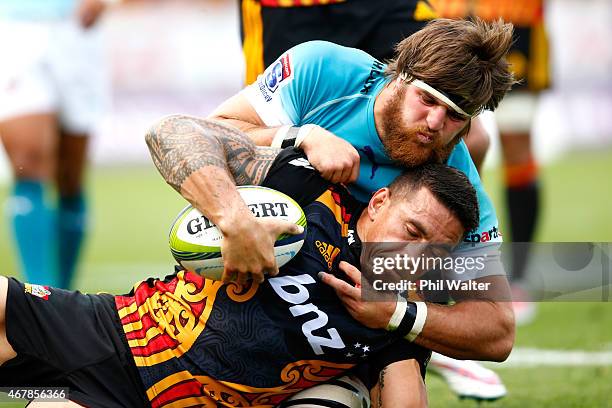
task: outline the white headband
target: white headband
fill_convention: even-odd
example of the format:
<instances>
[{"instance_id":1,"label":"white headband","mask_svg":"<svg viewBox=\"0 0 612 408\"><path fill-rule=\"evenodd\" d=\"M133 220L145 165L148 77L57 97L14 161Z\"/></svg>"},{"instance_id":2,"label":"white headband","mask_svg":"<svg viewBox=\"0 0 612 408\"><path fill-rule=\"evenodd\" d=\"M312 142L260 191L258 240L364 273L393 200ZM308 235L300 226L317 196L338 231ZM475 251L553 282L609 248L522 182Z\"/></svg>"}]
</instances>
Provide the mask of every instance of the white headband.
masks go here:
<instances>
[{"instance_id":1,"label":"white headband","mask_svg":"<svg viewBox=\"0 0 612 408\"><path fill-rule=\"evenodd\" d=\"M409 79L407 73L403 73L399 75L400 79L406 82L410 83L419 88L429 93L449 106L456 112L461 114L467 117L472 117L472 115L468 114L443 93L437 90L426 83L418 79L414 78Z\"/></svg>"}]
</instances>

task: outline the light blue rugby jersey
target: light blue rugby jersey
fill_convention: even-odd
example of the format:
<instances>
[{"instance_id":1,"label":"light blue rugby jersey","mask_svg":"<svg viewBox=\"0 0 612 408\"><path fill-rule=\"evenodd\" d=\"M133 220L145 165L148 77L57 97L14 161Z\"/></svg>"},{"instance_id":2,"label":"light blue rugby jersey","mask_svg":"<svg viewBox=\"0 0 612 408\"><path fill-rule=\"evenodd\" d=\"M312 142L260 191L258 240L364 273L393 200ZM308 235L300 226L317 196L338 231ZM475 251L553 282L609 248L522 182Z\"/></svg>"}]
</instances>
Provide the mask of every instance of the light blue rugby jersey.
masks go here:
<instances>
[{"instance_id":1,"label":"light blue rugby jersey","mask_svg":"<svg viewBox=\"0 0 612 408\"><path fill-rule=\"evenodd\" d=\"M260 76L257 81L245 89L243 93L267 126L316 124L351 143L359 152L361 161L359 178L351 190L358 198L368 201L371 192L388 185L402 170L387 157L376 129L374 119L374 106L375 98L389 80L383 74L385 66L365 52L323 41L312 41L296 46L285 53ZM482 185L481 181L464 142L462 140L454 149L447 163L465 173L476 189L480 208L480 224L477 230L468 235L467 240L475 242L502 242L496 214L491 202Z\"/></svg>"},{"instance_id":2,"label":"light blue rugby jersey","mask_svg":"<svg viewBox=\"0 0 612 408\"><path fill-rule=\"evenodd\" d=\"M10 20L31 21L39 21L58 20L68 18L74 14L78 0L0 0L0 19Z\"/></svg>"}]
</instances>

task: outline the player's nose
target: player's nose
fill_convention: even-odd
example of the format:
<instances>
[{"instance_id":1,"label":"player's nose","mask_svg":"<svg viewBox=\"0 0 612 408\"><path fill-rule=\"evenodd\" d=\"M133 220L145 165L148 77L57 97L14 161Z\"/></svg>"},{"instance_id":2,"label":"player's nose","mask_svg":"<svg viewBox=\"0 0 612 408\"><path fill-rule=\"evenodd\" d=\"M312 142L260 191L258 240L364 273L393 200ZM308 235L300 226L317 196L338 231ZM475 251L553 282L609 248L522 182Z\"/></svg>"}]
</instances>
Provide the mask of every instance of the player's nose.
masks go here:
<instances>
[{"instance_id":1,"label":"player's nose","mask_svg":"<svg viewBox=\"0 0 612 408\"><path fill-rule=\"evenodd\" d=\"M441 105L431 106L427 115L427 123L428 127L432 130L442 130L446 116L446 112L447 108Z\"/></svg>"}]
</instances>

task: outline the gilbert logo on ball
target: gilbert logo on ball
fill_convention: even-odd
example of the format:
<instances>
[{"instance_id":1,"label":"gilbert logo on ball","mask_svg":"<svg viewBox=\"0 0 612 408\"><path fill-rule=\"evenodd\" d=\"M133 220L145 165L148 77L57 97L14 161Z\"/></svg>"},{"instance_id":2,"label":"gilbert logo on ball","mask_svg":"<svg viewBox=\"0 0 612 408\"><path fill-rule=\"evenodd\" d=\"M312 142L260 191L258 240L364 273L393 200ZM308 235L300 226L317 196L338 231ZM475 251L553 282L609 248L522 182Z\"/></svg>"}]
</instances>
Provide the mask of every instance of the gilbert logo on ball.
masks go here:
<instances>
[{"instance_id":1,"label":"gilbert logo on ball","mask_svg":"<svg viewBox=\"0 0 612 408\"><path fill-rule=\"evenodd\" d=\"M196 209L189 205L180 212L172 225L169 236L170 249L176 261L185 269L199 274L207 278L220 280L223 272L223 262L220 249L223 237L219 229L208 219ZM239 186L238 191L248 207L256 217L274 217L289 221L306 228L306 219L302 209L295 201L288 196L276 190L258 186ZM279 267L285 264L295 256L302 247L306 230L301 234L295 235L283 234L277 238L274 249L277 263Z\"/></svg>"}]
</instances>

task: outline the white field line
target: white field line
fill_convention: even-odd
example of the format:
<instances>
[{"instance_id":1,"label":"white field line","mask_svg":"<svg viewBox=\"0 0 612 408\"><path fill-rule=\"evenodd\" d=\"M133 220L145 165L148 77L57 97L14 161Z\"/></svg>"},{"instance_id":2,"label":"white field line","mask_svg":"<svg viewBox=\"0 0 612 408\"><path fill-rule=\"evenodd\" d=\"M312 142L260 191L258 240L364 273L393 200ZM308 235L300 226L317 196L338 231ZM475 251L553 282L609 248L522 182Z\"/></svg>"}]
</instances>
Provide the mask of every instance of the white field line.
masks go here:
<instances>
[{"instance_id":1,"label":"white field line","mask_svg":"<svg viewBox=\"0 0 612 408\"><path fill-rule=\"evenodd\" d=\"M612 366L612 351L597 351L569 350L558 350L516 347L511 353L508 359L502 363L492 363L493 366L503 368L519 367L538 366Z\"/></svg>"}]
</instances>

